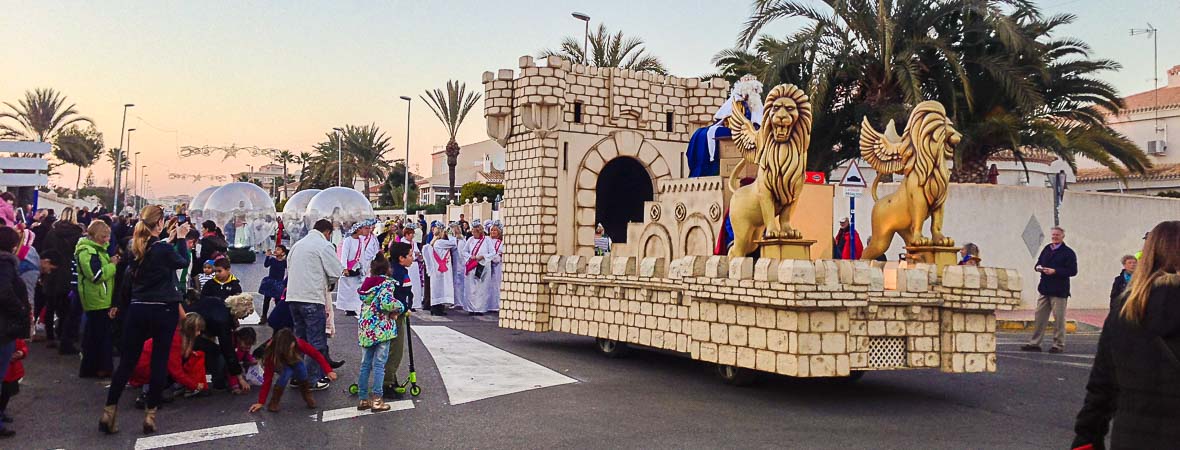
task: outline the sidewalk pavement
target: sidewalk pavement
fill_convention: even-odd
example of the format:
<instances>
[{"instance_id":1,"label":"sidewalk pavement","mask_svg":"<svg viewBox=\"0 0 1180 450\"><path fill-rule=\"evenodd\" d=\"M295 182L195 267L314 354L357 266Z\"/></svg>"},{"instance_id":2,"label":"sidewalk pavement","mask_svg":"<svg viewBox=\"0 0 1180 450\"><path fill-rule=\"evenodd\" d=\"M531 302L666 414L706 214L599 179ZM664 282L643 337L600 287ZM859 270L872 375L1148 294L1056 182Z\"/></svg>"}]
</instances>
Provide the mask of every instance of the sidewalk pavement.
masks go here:
<instances>
[{"instance_id":1,"label":"sidewalk pavement","mask_svg":"<svg viewBox=\"0 0 1180 450\"><path fill-rule=\"evenodd\" d=\"M1071 333L1080 331L1085 332L1091 332L1100 331L1108 313L1109 309L1068 309L1066 314L1067 318L1066 330ZM997 328L1006 331L1031 331L1035 325L1035 310L1031 309L1003 311L996 311ZM1052 318L1048 327L1053 328Z\"/></svg>"}]
</instances>

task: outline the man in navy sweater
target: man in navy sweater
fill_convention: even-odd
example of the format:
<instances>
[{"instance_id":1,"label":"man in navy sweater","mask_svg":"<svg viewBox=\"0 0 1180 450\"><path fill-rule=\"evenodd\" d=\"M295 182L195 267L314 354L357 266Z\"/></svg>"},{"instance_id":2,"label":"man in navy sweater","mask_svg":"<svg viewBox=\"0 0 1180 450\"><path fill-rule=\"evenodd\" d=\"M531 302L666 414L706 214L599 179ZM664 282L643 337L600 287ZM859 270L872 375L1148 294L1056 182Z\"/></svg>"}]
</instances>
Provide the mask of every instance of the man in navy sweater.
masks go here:
<instances>
[{"instance_id":1,"label":"man in navy sweater","mask_svg":"<svg viewBox=\"0 0 1180 450\"><path fill-rule=\"evenodd\" d=\"M1064 243L1064 230L1059 227L1052 227L1050 235L1051 243L1043 249L1037 261L1036 270L1041 274L1038 289L1040 296L1037 303L1035 329L1034 333L1028 344L1023 346L1020 350L1039 352L1050 313L1055 317L1055 332L1050 353L1062 353L1064 349L1066 308L1068 298L1070 295L1070 278L1077 274L1077 258L1075 252Z\"/></svg>"}]
</instances>

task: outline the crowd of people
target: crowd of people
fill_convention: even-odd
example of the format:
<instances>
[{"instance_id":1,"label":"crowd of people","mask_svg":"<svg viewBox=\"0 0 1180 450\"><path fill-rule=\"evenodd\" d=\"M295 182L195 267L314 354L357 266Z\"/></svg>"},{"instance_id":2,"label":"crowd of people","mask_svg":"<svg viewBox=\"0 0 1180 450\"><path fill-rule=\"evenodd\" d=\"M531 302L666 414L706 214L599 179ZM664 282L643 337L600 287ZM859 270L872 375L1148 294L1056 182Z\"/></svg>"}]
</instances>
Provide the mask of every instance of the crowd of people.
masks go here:
<instances>
[{"instance_id":1,"label":"crowd of people","mask_svg":"<svg viewBox=\"0 0 1180 450\"><path fill-rule=\"evenodd\" d=\"M7 412L8 399L17 394L30 341L36 341L62 355L80 355L78 377L111 380L99 427L106 433L118 432L118 403L128 385L137 391L135 406L144 410L143 433L155 432L157 408L173 399L208 395L221 389L239 395L257 389L260 400L249 409L277 411L285 388L299 389L306 405L314 407L313 391L326 389L344 360L332 360L326 337L334 335L337 308L358 322L358 343L362 348L359 408L380 411L388 408L383 399L401 397L397 372L404 349L407 312L422 308L439 315L457 307L474 315L498 310L503 247L500 223L461 220L445 225L436 221L422 237L417 231L427 228L423 217L384 222L378 236L374 219L352 224L346 231L326 219L315 222L310 233L289 248L280 244L282 228L264 249L266 275L256 290L262 296L261 321L247 324L242 321L254 313L254 298L233 271L230 239L213 221L204 221L196 231L183 211L170 212L156 205L123 215L72 209L31 211L13 208L13 199L0 202L0 367L4 369L0 390L0 436L14 435ZM258 345L259 334L251 325L269 325L270 338Z\"/></svg>"}]
</instances>

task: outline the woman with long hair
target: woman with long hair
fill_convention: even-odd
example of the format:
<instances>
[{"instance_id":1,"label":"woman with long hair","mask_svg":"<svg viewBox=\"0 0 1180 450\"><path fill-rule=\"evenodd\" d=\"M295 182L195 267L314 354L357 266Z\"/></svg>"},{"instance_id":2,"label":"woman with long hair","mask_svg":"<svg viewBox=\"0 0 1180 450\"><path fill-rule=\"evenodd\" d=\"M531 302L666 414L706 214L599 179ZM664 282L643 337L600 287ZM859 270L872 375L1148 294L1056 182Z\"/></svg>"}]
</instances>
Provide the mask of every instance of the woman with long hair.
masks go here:
<instances>
[{"instance_id":1,"label":"woman with long hair","mask_svg":"<svg viewBox=\"0 0 1180 450\"><path fill-rule=\"evenodd\" d=\"M1115 448L1174 448L1180 441L1180 221L1167 221L1159 224L1153 229L1145 243L1142 256L1126 290L1117 300L1117 307L1112 308L1103 328L1089 381L1084 406L1076 417L1074 448L1090 446L1097 449L1105 448L1105 437L1112 421L1111 446Z\"/></svg>"},{"instance_id":2,"label":"woman with long hair","mask_svg":"<svg viewBox=\"0 0 1180 450\"><path fill-rule=\"evenodd\" d=\"M49 325L53 315L58 316L56 342L51 338L49 345L57 347L60 355L74 355L78 353L77 343L82 313L81 304L75 305L76 299L71 293L76 292L77 281L72 262L76 247L85 230L78 224L74 208L63 208L58 220L52 226L46 240L46 246L60 255L63 261L58 263L58 269L50 273L47 280L42 281L43 292L48 298L46 317L47 336L54 336L49 330Z\"/></svg>"},{"instance_id":3,"label":"woman with long hair","mask_svg":"<svg viewBox=\"0 0 1180 450\"><path fill-rule=\"evenodd\" d=\"M183 313L182 300L175 273L188 264L188 250L184 238L190 228L189 223L177 224L174 219L165 224L163 207L151 204L140 211L140 220L135 227L131 243L132 260L125 274L125 283L130 283L130 295L118 309L124 312L124 329L119 365L112 378L105 407L99 425L100 430L108 434L117 432L116 419L118 401L134 369L146 340L151 338L156 342L169 342ZM151 362L151 377L143 425L144 434L156 431L155 417L162 393L168 382L167 367L171 346L160 346L153 351ZM165 239L159 238L166 231Z\"/></svg>"}]
</instances>

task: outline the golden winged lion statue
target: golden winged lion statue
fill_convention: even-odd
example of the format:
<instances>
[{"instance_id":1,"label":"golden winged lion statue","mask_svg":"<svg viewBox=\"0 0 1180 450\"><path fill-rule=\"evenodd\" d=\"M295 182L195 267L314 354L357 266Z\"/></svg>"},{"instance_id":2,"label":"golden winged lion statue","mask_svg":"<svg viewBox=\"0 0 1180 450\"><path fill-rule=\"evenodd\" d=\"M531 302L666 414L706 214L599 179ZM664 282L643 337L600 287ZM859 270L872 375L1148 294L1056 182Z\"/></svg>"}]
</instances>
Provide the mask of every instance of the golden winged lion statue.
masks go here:
<instances>
[{"instance_id":1,"label":"golden winged lion statue","mask_svg":"<svg viewBox=\"0 0 1180 450\"><path fill-rule=\"evenodd\" d=\"M954 148L960 141L962 135L953 127L942 104L934 101L925 101L918 104L911 112L904 135L898 135L893 121L889 122L884 133L877 132L865 118L860 129L860 155L879 173L871 188L871 194L876 202L872 211L872 239L861 259L875 259L887 250L895 234L899 234L908 246L923 247L949 247L954 245L954 240L942 234L944 208L948 193L949 171L947 160L952 157ZM881 174L901 174L904 176L898 191L877 200L877 187ZM921 230L927 218L931 218L930 237L923 236Z\"/></svg>"},{"instance_id":2,"label":"golden winged lion statue","mask_svg":"<svg viewBox=\"0 0 1180 450\"><path fill-rule=\"evenodd\" d=\"M731 129L735 144L742 150L744 158L734 170L729 180L733 193L730 204L730 218L734 234L733 244L728 253L730 257L746 256L758 248L757 240L764 235L771 238L800 239L802 234L790 225L790 219L804 184L807 151L810 141L812 121L812 106L808 96L795 85L782 84L774 87L765 98L761 129L755 130L753 123L745 117L745 110L740 103L735 104L734 113L726 119L726 126ZM739 187L737 177L743 164L756 164L757 178L753 184Z\"/></svg>"}]
</instances>

